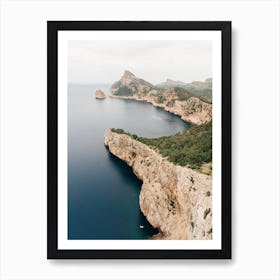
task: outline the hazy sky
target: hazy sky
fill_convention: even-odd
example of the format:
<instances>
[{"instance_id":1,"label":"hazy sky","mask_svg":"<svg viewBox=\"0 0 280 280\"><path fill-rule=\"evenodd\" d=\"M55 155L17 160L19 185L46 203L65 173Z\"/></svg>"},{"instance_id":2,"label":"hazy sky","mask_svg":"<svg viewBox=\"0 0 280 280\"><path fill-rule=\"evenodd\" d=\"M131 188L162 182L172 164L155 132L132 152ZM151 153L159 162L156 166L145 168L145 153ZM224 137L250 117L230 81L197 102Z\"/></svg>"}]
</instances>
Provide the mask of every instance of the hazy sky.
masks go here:
<instances>
[{"instance_id":1,"label":"hazy sky","mask_svg":"<svg viewBox=\"0 0 280 280\"><path fill-rule=\"evenodd\" d=\"M69 41L68 46L68 79L69 83L112 83L119 80L125 69L129 70L137 76L144 79L153 84L163 82L167 78L189 82L196 80L204 80L212 75L212 59L211 55L212 49L211 41L201 40L203 41L158 41L126 41L123 40L119 41Z\"/></svg>"}]
</instances>

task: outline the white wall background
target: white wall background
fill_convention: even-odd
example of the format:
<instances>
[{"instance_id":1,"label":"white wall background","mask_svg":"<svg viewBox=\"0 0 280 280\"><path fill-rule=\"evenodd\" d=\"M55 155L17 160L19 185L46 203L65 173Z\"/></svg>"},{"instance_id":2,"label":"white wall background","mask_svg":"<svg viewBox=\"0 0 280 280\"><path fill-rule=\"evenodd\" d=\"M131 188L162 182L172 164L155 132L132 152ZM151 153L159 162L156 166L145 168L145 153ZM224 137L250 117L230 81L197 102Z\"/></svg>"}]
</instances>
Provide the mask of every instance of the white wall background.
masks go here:
<instances>
[{"instance_id":1,"label":"white wall background","mask_svg":"<svg viewBox=\"0 0 280 280\"><path fill-rule=\"evenodd\" d=\"M0 1L1 83L1 145L0 258L0 279L6 279L168 279L280 279L279 258L279 186L279 144L279 73L279 1L161 1L124 2L62 1L4 1ZM233 260L221 261L164 260L126 261L69 260L51 261L46 259L46 63L46 20L232 20L233 24L233 169Z\"/></svg>"}]
</instances>

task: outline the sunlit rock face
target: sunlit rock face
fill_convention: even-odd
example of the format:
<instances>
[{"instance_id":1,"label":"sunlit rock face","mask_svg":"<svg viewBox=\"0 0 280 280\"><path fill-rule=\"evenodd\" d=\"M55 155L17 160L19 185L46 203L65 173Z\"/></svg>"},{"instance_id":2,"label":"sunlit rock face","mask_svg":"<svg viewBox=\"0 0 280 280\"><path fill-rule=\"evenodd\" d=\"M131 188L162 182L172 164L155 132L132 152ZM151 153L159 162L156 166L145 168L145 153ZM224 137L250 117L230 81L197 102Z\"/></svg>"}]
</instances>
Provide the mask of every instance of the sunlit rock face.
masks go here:
<instances>
[{"instance_id":1,"label":"sunlit rock face","mask_svg":"<svg viewBox=\"0 0 280 280\"><path fill-rule=\"evenodd\" d=\"M203 240L212 239L212 176L202 174L185 167L178 166L168 161L155 151L146 145L134 139L129 135L117 133L108 130L105 134L104 142L110 152L131 166L135 174L143 183L140 194L139 201L141 210L151 225L159 230L159 234L155 235L153 239Z\"/></svg>"},{"instance_id":2,"label":"sunlit rock face","mask_svg":"<svg viewBox=\"0 0 280 280\"><path fill-rule=\"evenodd\" d=\"M98 99L105 99L106 97L106 96L103 91L99 89L100 90L96 90L95 94L95 98Z\"/></svg>"}]
</instances>

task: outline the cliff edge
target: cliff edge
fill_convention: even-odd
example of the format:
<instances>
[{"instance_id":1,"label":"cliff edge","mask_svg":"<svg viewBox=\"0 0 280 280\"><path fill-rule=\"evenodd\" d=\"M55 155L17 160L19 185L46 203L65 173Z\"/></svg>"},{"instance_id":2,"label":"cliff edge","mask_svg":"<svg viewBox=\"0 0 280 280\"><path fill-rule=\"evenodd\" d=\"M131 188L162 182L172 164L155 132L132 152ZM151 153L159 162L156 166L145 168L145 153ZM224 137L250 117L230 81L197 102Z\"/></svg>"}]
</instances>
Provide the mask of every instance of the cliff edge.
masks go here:
<instances>
[{"instance_id":1,"label":"cliff edge","mask_svg":"<svg viewBox=\"0 0 280 280\"><path fill-rule=\"evenodd\" d=\"M131 166L136 176L143 181L139 199L141 210L151 225L159 230L159 234L153 237L153 239L205 240L212 239L212 177L208 175L204 175L186 167L178 166L168 161L155 151L150 148L146 145L134 139L130 135L108 131L105 132L105 138L104 142L110 152Z\"/></svg>"}]
</instances>

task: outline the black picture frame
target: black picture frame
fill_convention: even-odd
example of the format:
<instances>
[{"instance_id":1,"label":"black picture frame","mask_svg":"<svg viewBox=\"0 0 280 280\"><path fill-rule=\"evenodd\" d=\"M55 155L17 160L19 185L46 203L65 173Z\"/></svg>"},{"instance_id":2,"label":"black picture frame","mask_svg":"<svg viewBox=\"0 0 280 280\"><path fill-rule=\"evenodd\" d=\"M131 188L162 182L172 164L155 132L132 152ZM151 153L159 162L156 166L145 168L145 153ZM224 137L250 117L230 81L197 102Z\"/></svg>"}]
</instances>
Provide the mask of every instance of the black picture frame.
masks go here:
<instances>
[{"instance_id":1,"label":"black picture frame","mask_svg":"<svg viewBox=\"0 0 280 280\"><path fill-rule=\"evenodd\" d=\"M48 144L47 165L48 179L47 186L47 258L50 259L231 259L231 21L187 21L185 22L165 21L61 21L47 21L47 115L47 138ZM222 120L222 202L221 209L222 215L221 219L222 223L221 227L222 245L221 250L164 250L72 250L58 250L58 207L58 32L68 30L132 30L136 32L139 30L163 30L167 31L186 30L220 30L222 35L222 66L222 109L221 107Z\"/></svg>"}]
</instances>

